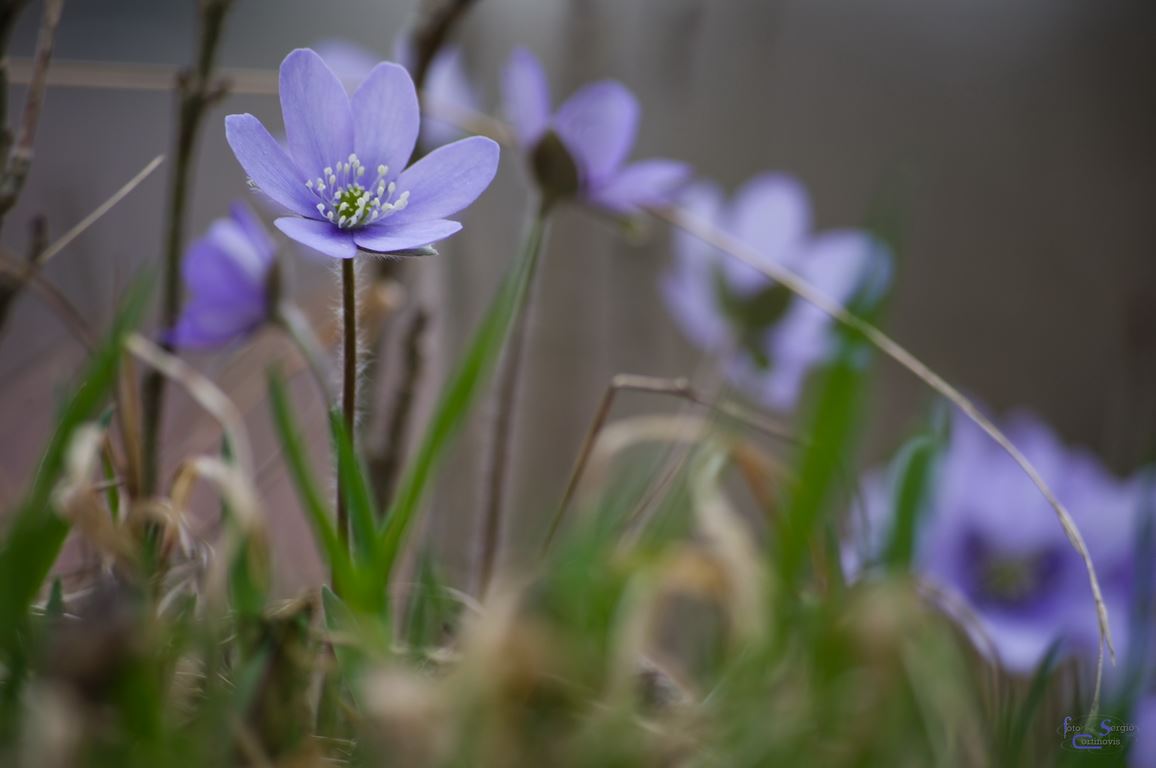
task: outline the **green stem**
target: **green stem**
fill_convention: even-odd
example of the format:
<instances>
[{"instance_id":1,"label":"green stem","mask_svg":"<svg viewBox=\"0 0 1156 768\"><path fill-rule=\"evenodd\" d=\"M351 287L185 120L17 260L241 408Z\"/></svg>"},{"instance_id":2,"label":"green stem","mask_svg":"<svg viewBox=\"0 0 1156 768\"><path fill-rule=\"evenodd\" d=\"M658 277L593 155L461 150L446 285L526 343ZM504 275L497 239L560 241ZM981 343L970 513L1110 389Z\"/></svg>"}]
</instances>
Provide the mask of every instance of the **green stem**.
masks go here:
<instances>
[{"instance_id":1,"label":"green stem","mask_svg":"<svg viewBox=\"0 0 1156 768\"><path fill-rule=\"evenodd\" d=\"M537 268L549 206L543 204L525 236L522 253L529 254L530 264L526 290L521 297L521 304L516 308L505 354L500 364L496 398L496 408L491 430L490 454L487 470L487 490L482 514L478 580L478 595L485 595L492 578L502 529L502 517L506 499L508 467L510 456L514 409L521 377L521 370L527 344L526 331L533 309Z\"/></svg>"},{"instance_id":2,"label":"green stem","mask_svg":"<svg viewBox=\"0 0 1156 768\"><path fill-rule=\"evenodd\" d=\"M353 259L343 259L342 265L343 311L343 335L344 341L342 367L343 373L341 406L344 423L351 440L355 439L354 425L357 402L358 351L357 324L356 266ZM337 527L342 543L347 547L349 533L348 512L345 500L345 489L339 475L337 506Z\"/></svg>"}]
</instances>

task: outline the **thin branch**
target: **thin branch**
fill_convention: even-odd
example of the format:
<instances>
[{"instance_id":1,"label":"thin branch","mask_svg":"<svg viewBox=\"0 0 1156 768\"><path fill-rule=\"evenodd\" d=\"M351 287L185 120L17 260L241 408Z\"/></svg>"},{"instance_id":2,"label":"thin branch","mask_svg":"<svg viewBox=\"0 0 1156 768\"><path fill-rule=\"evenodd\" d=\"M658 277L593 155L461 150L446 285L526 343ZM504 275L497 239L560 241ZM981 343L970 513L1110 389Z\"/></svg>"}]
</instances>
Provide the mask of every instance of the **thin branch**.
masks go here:
<instances>
[{"instance_id":1,"label":"thin branch","mask_svg":"<svg viewBox=\"0 0 1156 768\"><path fill-rule=\"evenodd\" d=\"M118 204L148 178L164 161L165 157L163 154L155 157L140 171L107 199L63 235L40 252L35 262L39 267L46 263L70 244Z\"/></svg>"},{"instance_id":2,"label":"thin branch","mask_svg":"<svg viewBox=\"0 0 1156 768\"><path fill-rule=\"evenodd\" d=\"M14 143L7 155L4 172L0 179L0 222L17 201L31 166L36 131L43 103L49 66L54 46L55 36L63 8L63 0L45 0L43 13L23 112ZM0 95L6 98L6 93Z\"/></svg>"},{"instance_id":3,"label":"thin branch","mask_svg":"<svg viewBox=\"0 0 1156 768\"><path fill-rule=\"evenodd\" d=\"M422 0L417 11L418 17L411 38L413 49L412 73L415 84L419 89L424 85L432 62L456 25L475 0Z\"/></svg>"},{"instance_id":4,"label":"thin branch","mask_svg":"<svg viewBox=\"0 0 1156 768\"><path fill-rule=\"evenodd\" d=\"M225 95L226 87L214 79L214 67L225 18L233 0L199 0L200 20L197 58L193 68L182 73L177 80L179 106L174 168L170 185L163 281L161 327L172 328L180 314L181 296L179 277L181 252L183 245L188 193L191 186L194 154L201 126L209 109ZM145 494L155 492L160 462L158 438L162 420L165 377L155 369L146 374L142 385L143 453L143 480ZM166 341L165 350L172 351L171 345Z\"/></svg>"},{"instance_id":5,"label":"thin branch","mask_svg":"<svg viewBox=\"0 0 1156 768\"><path fill-rule=\"evenodd\" d=\"M163 161L163 156L158 156L142 171L63 236L50 245L44 246L44 218L40 216L33 219L33 233L27 258L22 266L18 267L0 262L0 330L4 328L11 305L26 286L30 284L57 313L80 343L90 351L95 348L95 340L89 329L89 324L70 301L58 289L39 274L39 269L89 227L102 217L142 182Z\"/></svg>"}]
</instances>

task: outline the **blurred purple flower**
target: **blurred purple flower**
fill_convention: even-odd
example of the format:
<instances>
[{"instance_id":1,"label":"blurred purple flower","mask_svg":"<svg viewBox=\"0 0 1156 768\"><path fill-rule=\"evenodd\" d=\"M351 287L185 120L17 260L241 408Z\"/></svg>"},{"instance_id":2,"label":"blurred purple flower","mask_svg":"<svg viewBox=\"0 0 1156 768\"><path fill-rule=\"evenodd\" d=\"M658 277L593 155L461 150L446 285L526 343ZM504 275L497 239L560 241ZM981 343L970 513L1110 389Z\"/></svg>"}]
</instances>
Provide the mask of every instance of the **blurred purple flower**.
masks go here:
<instances>
[{"instance_id":1,"label":"blurred purple flower","mask_svg":"<svg viewBox=\"0 0 1156 768\"><path fill-rule=\"evenodd\" d=\"M688 338L699 347L723 351L730 380L749 394L774 408L789 409L797 402L808 370L827 359L833 350L829 317L809 303L793 298L758 271L682 230L675 233L674 264L662 283L663 293L669 310ZM806 191L798 181L784 174L766 173L749 180L727 205L717 186L698 183L687 189L680 202L691 215L723 231L756 250L770 263L792 270L832 300L845 303L873 268L886 277L889 266L881 244L863 231L849 229L810 234L810 207Z\"/></svg>"},{"instance_id":2,"label":"blurred purple flower","mask_svg":"<svg viewBox=\"0 0 1156 768\"><path fill-rule=\"evenodd\" d=\"M1098 628L1084 565L1065 536L1050 505L1011 457L968 419L954 418L949 438L938 459L926 518L919 523L914 566L928 582L951 598L962 598L978 618L978 626L970 627L980 649L986 651L988 638L999 660L1013 672L1028 673L1041 662L1050 644L1060 639L1064 655L1093 657L1098 643ZM1073 516L1084 537L1096 567L1112 624L1113 636L1120 659L1127 658L1127 624L1133 591L1133 548L1138 506L1138 481L1114 478L1089 452L1065 447L1045 425L1026 414L1019 414L1007 420L1005 432L1035 466ZM891 528L895 479L885 472L871 472L863 482L868 532L858 531L857 552L846 558L850 571L860 570L859 564L879 555Z\"/></svg>"},{"instance_id":3,"label":"blurred purple flower","mask_svg":"<svg viewBox=\"0 0 1156 768\"><path fill-rule=\"evenodd\" d=\"M467 207L486 189L496 172L499 151L496 143L484 137L470 137L439 148L403 171L412 154L419 131L420 117L416 91L405 68L385 61L376 65L350 98L338 78L314 51L300 48L289 54L280 67L280 94L288 148L287 152L255 117L249 114L226 116L226 138L254 187L295 215L277 219L275 225L290 238L332 257L353 258L359 250L386 253L420 248L457 233L462 225L445 218Z\"/></svg>"},{"instance_id":4,"label":"blurred purple flower","mask_svg":"<svg viewBox=\"0 0 1156 768\"><path fill-rule=\"evenodd\" d=\"M244 338L256 330L269 317L272 301L270 280L274 262L275 245L261 223L245 204L238 202L230 207L230 217L216 220L204 236L187 248L182 265L182 276L190 297L176 325L167 335L172 344L182 348L211 348Z\"/></svg>"},{"instance_id":5,"label":"blurred purple flower","mask_svg":"<svg viewBox=\"0 0 1156 768\"><path fill-rule=\"evenodd\" d=\"M480 100L467 75L461 46L449 45L440 49L427 70L424 93L436 112L439 107L477 111L480 107ZM351 93L361 81L365 79L379 60L377 56L362 46L343 40L326 40L313 47ZM426 110L421 127L421 139L424 146L437 147L463 137L463 131ZM408 36L398 38L394 51L395 59L412 73L413 63Z\"/></svg>"},{"instance_id":6,"label":"blurred purple flower","mask_svg":"<svg viewBox=\"0 0 1156 768\"><path fill-rule=\"evenodd\" d=\"M529 51L519 48L513 52L504 72L503 91L506 112L519 143L526 152L532 152L551 130L565 147L578 171L580 194L587 202L619 214L633 213L642 207L668 204L671 197L690 177L691 169L686 163L665 159L650 159L626 165L625 161L635 141L640 112L638 103L632 93L619 82L607 80L586 85L575 93L552 114L548 81L539 61Z\"/></svg>"},{"instance_id":7,"label":"blurred purple flower","mask_svg":"<svg viewBox=\"0 0 1156 768\"><path fill-rule=\"evenodd\" d=\"M1135 727L1135 734L1128 757L1128 765L1134 768L1150 768L1156 765L1156 694L1150 694L1139 702L1131 722Z\"/></svg>"}]
</instances>

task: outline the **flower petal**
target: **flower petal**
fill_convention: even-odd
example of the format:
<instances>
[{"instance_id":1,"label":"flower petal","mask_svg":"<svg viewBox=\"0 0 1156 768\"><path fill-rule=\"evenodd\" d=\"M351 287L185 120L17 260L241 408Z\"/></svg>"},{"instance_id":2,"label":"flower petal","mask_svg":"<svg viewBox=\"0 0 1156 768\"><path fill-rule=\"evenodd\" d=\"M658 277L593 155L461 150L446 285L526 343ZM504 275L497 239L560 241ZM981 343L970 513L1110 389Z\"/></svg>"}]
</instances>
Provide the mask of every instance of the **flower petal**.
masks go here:
<instances>
[{"instance_id":1,"label":"flower petal","mask_svg":"<svg viewBox=\"0 0 1156 768\"><path fill-rule=\"evenodd\" d=\"M457 141L434 150L401 174L397 181L399 192L410 192L408 206L390 216L389 223L395 225L432 219L442 219L467 207L488 187L498 169L499 147L493 140L484 137L476 136Z\"/></svg>"},{"instance_id":2,"label":"flower petal","mask_svg":"<svg viewBox=\"0 0 1156 768\"><path fill-rule=\"evenodd\" d=\"M264 317L264 310L253 312L251 307L219 302L204 302L193 299L185 308L176 325L164 337L176 347L187 349L203 349L222 346L234 340L248 335L259 327Z\"/></svg>"},{"instance_id":3,"label":"flower petal","mask_svg":"<svg viewBox=\"0 0 1156 768\"><path fill-rule=\"evenodd\" d=\"M354 237L357 246L365 250L379 253L411 249L431 244L448 237L461 230L462 226L459 222L447 220L431 220L396 226L388 224L373 226L357 231Z\"/></svg>"},{"instance_id":4,"label":"flower petal","mask_svg":"<svg viewBox=\"0 0 1156 768\"><path fill-rule=\"evenodd\" d=\"M427 103L432 105L435 112L439 106L451 109L481 110L480 101L477 91L467 75L467 69L461 46L451 45L441 49L430 64L426 77L425 91ZM436 114L428 114L422 119L421 136L426 146L435 147L447 144L466 135L459 127L439 119Z\"/></svg>"},{"instance_id":5,"label":"flower petal","mask_svg":"<svg viewBox=\"0 0 1156 768\"><path fill-rule=\"evenodd\" d=\"M292 217L283 217L274 221L275 226L290 238L317 251L336 258L352 258L357 254L351 230L339 230L333 223Z\"/></svg>"},{"instance_id":6,"label":"flower petal","mask_svg":"<svg viewBox=\"0 0 1156 768\"><path fill-rule=\"evenodd\" d=\"M248 205L240 201L236 201L230 204L230 215L232 219L243 232L248 241L254 248L261 263L267 267L272 262L274 253L276 249L276 244L260 220Z\"/></svg>"},{"instance_id":7,"label":"flower petal","mask_svg":"<svg viewBox=\"0 0 1156 768\"><path fill-rule=\"evenodd\" d=\"M317 53L308 49L297 49L286 57L280 68L279 89L288 146L290 153L305 173L299 181L303 184L305 180L321 174L324 168L345 160L354 147L354 127L349 98L339 79L328 67Z\"/></svg>"},{"instance_id":8,"label":"flower petal","mask_svg":"<svg viewBox=\"0 0 1156 768\"><path fill-rule=\"evenodd\" d=\"M417 94L412 79L404 67L388 62L382 62L376 65L352 97L355 143L355 150L363 164L370 169L370 174L381 163L391 168L390 178L397 176L406 165L415 147L420 125L420 111Z\"/></svg>"},{"instance_id":9,"label":"flower petal","mask_svg":"<svg viewBox=\"0 0 1156 768\"><path fill-rule=\"evenodd\" d=\"M718 301L715 271L720 269L719 263L725 256L699 238L681 229L673 231L673 263L663 279L662 292L670 313L686 337L698 347L709 350L727 347L733 339L733 330ZM680 197L681 206L697 220L714 227L722 214L723 198L721 190L714 184L700 183L688 188Z\"/></svg>"},{"instance_id":10,"label":"flower petal","mask_svg":"<svg viewBox=\"0 0 1156 768\"><path fill-rule=\"evenodd\" d=\"M182 261L182 279L193 295L202 298L227 297L235 301L261 300L267 267L240 227L231 219L219 219L211 225L206 235L188 246Z\"/></svg>"},{"instance_id":11,"label":"flower petal","mask_svg":"<svg viewBox=\"0 0 1156 768\"><path fill-rule=\"evenodd\" d=\"M631 164L599 186L591 190L589 194L591 201L613 212L627 214L637 212L640 207L663 205L669 203L673 194L689 179L692 171L688 164L667 159L654 159Z\"/></svg>"},{"instance_id":12,"label":"flower petal","mask_svg":"<svg viewBox=\"0 0 1156 768\"><path fill-rule=\"evenodd\" d=\"M326 65L342 82L348 93L352 93L365 79L380 59L367 48L343 39L328 39L311 45L312 49L322 58Z\"/></svg>"},{"instance_id":13,"label":"flower petal","mask_svg":"<svg viewBox=\"0 0 1156 768\"><path fill-rule=\"evenodd\" d=\"M869 269L876 260L884 257L883 246L866 232L857 230L833 230L815 236L798 257L798 262L792 266L806 280L821 293L840 304L847 303L866 276Z\"/></svg>"},{"instance_id":14,"label":"flower petal","mask_svg":"<svg viewBox=\"0 0 1156 768\"><path fill-rule=\"evenodd\" d=\"M305 175L269 133L257 118L250 114L236 114L225 117L226 138L238 161L248 175L264 194L280 205L291 211L306 215L315 214L315 199L304 185Z\"/></svg>"},{"instance_id":15,"label":"flower petal","mask_svg":"<svg viewBox=\"0 0 1156 768\"><path fill-rule=\"evenodd\" d=\"M789 264L798 256L798 251L810 228L810 204L806 188L792 176L781 173L765 173L754 177L742 186L735 195L725 227L735 237L761 253L772 263Z\"/></svg>"},{"instance_id":16,"label":"flower petal","mask_svg":"<svg viewBox=\"0 0 1156 768\"><path fill-rule=\"evenodd\" d=\"M610 178L623 164L634 142L639 118L639 105L632 93L623 85L615 81L603 81L585 86L562 104L553 120L553 128L572 154L583 174L585 183L595 186Z\"/></svg>"},{"instance_id":17,"label":"flower petal","mask_svg":"<svg viewBox=\"0 0 1156 768\"><path fill-rule=\"evenodd\" d=\"M522 146L530 146L540 139L548 127L550 116L550 98L549 87L545 73L538 59L526 49L519 47L514 50L503 72L502 84L504 113L514 128L515 135Z\"/></svg>"}]
</instances>

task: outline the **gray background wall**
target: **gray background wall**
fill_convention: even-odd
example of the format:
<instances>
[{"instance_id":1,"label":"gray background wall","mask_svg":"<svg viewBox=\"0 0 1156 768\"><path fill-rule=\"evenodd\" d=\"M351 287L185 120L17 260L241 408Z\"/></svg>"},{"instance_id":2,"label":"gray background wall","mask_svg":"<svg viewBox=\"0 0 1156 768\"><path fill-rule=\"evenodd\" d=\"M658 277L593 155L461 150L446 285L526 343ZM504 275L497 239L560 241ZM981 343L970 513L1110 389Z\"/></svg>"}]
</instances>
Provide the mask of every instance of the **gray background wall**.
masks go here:
<instances>
[{"instance_id":1,"label":"gray background wall","mask_svg":"<svg viewBox=\"0 0 1156 768\"><path fill-rule=\"evenodd\" d=\"M558 96L595 77L617 76L637 92L645 110L637 154L680 156L731 188L760 169L795 172L811 188L819 227L858 224L874 195L899 174L910 181L905 210L907 248L887 321L888 331L948 378L998 410L1025 405L1042 413L1068 440L1090 445L1122 472L1134 466L1150 445L1156 423L1156 142L1156 5L1118 0L871 0L479 0L458 34L488 104L496 102L496 74L512 46L525 43L545 59ZM580 212L559 216L543 268L517 429L510 542L518 548L536 541L559 495L597 399L614 371L675 375L702 370L703 357L682 342L657 298L656 279L666 263L666 236L659 226L646 246L634 246ZM36 164L20 207L6 220L4 243L18 250L29 214L44 210L58 235L170 143L171 93L63 88L50 91L37 144ZM516 245L526 188L515 156L507 152L498 183L465 217L467 232L444 246L439 262L410 265L421 294L436 301L425 404L481 312ZM19 493L47 436L58 391L83 354L34 296L24 297L0 342L0 499ZM388 55L413 2L239 0L222 48L224 66L274 69L288 48L345 36ZM160 173L51 263L46 274L98 325L108 322L113 298L135 271L159 260L165 184ZM57 50L60 58L176 65L191 57L192 2L71 2L66 7ZM253 350L195 358L250 411L286 588L313 581L318 571L267 429L261 373L267 360L285 353L280 340L266 335ZM428 530L462 576L471 549L470 520L480 488L481 412L446 467ZM225 144L220 118L230 111L252 111L273 126L280 123L275 97L234 96L216 110L201 144L190 232L198 232L244 189L244 180ZM875 371L865 463L885 457L924 410L929 394L903 371L883 360ZM215 450L218 434L185 397L172 396L168 455ZM296 257L295 289L323 320L335 299L325 265ZM323 456L322 424L304 380L297 392ZM31 52L35 11L15 36L15 54ZM635 399L623 412L666 408Z\"/></svg>"}]
</instances>

